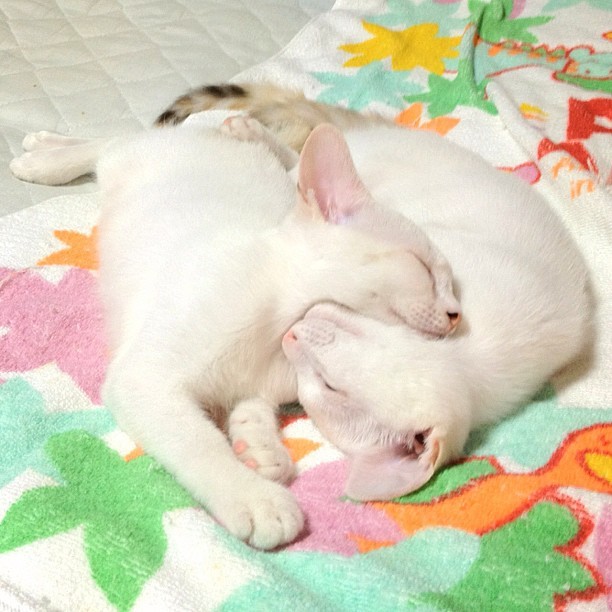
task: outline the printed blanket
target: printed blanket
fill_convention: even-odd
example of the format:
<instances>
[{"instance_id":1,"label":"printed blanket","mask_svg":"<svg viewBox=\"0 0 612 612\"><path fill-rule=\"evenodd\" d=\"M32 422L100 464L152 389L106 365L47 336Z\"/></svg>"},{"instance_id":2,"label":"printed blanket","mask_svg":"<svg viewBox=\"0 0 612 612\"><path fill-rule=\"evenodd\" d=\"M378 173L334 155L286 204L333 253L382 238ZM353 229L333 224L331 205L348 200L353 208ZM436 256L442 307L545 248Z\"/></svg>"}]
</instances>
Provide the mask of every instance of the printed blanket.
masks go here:
<instances>
[{"instance_id":1,"label":"printed blanket","mask_svg":"<svg viewBox=\"0 0 612 612\"><path fill-rule=\"evenodd\" d=\"M578 241L590 266L598 304L596 345L593 354L547 384L531 402L500 424L473 433L464 459L443 470L423 489L392 502L356 504L342 498L345 462L297 409L283 415L284 435L300 472L292 487L308 518L308 534L285 549L266 553L251 549L224 532L166 472L119 431L99 398L106 360L96 282L96 195L61 196L0 221L0 607L21 610L525 610L612 610L612 194L612 5L609 0L338 0L333 10L313 20L280 55L238 77L239 81L265 79L302 89L313 99L386 113L406 128L432 130L479 153L500 169L516 174L543 192Z\"/></svg>"}]
</instances>

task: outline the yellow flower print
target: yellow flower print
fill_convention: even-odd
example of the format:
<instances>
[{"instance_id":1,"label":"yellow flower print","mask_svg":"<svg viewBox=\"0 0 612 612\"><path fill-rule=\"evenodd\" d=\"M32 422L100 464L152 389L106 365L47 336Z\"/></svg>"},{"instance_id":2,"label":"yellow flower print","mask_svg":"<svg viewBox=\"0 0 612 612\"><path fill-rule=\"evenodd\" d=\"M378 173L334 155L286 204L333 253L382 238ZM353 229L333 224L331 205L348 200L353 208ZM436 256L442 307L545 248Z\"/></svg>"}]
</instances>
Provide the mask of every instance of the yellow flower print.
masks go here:
<instances>
[{"instance_id":1,"label":"yellow flower print","mask_svg":"<svg viewBox=\"0 0 612 612\"><path fill-rule=\"evenodd\" d=\"M360 43L341 45L340 49L356 56L344 63L344 67L360 67L387 57L391 57L391 67L395 70L410 70L419 66L433 73L440 75L444 72L444 63L443 58L457 58L460 52L456 48L459 44L461 37L437 37L439 26L435 23L422 23L400 31L391 30L365 21L361 23L365 29L375 37Z\"/></svg>"}]
</instances>

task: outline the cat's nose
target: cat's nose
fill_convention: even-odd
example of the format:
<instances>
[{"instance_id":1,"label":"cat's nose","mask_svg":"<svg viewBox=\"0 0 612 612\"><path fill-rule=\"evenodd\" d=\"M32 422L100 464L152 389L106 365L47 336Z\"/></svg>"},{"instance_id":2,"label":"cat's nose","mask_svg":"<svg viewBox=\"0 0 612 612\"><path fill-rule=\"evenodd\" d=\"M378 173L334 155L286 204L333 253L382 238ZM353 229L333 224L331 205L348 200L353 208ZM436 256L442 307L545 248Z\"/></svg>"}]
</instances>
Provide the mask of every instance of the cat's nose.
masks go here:
<instances>
[{"instance_id":1,"label":"cat's nose","mask_svg":"<svg viewBox=\"0 0 612 612\"><path fill-rule=\"evenodd\" d=\"M289 344L295 342L297 342L297 338L293 330L291 329L285 333L282 339L282 344Z\"/></svg>"},{"instance_id":2,"label":"cat's nose","mask_svg":"<svg viewBox=\"0 0 612 612\"><path fill-rule=\"evenodd\" d=\"M457 312L448 312L447 314L449 321L449 333L453 333L455 331L461 320L461 314Z\"/></svg>"},{"instance_id":3,"label":"cat's nose","mask_svg":"<svg viewBox=\"0 0 612 612\"><path fill-rule=\"evenodd\" d=\"M300 358L301 352L300 347L298 343L297 337L291 328L284 335L282 339L281 345L282 349L289 361L295 361Z\"/></svg>"}]
</instances>

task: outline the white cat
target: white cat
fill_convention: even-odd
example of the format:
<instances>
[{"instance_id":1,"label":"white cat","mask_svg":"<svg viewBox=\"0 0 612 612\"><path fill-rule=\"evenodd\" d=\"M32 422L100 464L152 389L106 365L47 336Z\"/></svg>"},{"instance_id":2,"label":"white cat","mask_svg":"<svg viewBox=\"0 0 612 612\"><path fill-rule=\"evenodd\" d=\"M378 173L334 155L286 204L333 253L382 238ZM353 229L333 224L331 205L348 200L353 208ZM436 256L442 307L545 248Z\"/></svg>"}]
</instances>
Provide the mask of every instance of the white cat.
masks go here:
<instances>
[{"instance_id":1,"label":"white cat","mask_svg":"<svg viewBox=\"0 0 612 612\"><path fill-rule=\"evenodd\" d=\"M545 201L530 186L489 166L483 159L433 134L380 125L380 119L361 118L369 127L347 127L345 134L359 174L376 201L413 219L451 260L466 317L455 335L432 343L401 325L390 326L333 305L317 305L285 335L282 347L298 372L298 394L302 405L324 435L349 456L350 467L346 493L357 500L390 499L414 490L429 480L437 468L460 455L470 429L507 415L589 344L593 306L586 265L567 231ZM295 146L293 124L303 128L300 115L294 122L290 117L307 104L309 122L319 115L332 119L337 111L312 102L285 103L282 96L271 105L269 90L242 88L262 117L285 118L277 136L256 122L250 125L250 137L265 141L282 159L289 160L293 151L278 140L278 136ZM343 110L338 123L347 121Z\"/></svg>"},{"instance_id":2,"label":"white cat","mask_svg":"<svg viewBox=\"0 0 612 612\"><path fill-rule=\"evenodd\" d=\"M438 341L427 341L405 327L381 323L333 305L317 305L285 335L282 346L298 373L299 400L322 433L349 456L350 467L346 493L357 500L391 499L422 486L439 467L460 454L470 430L508 414L589 344L593 306L585 262L560 220L534 189L514 177L492 169L484 160L430 133L379 127L347 132L346 136L358 173L377 202L401 212L416 222L450 259L464 314L456 334Z\"/></svg>"},{"instance_id":3,"label":"white cat","mask_svg":"<svg viewBox=\"0 0 612 612\"><path fill-rule=\"evenodd\" d=\"M577 248L554 213L532 188L490 167L484 160L432 134L381 126L365 129L347 129L346 136L359 174L377 202L411 217L452 261L465 315L454 337L438 341L426 340L403 326L384 324L332 305L317 305L284 336L283 347L298 373L299 399L323 433L349 455L351 466L346 492L356 499L388 499L422 485L438 467L458 455L471 428L506 415L589 344L593 306L588 285L588 274ZM271 117L283 116L283 130L290 132L293 103L280 100L272 108ZM395 241L394 226L369 222L379 235ZM25 178L36 173L36 160L26 160ZM316 124L319 104L310 103L308 118ZM262 100L260 112L265 117L267 100ZM321 116L334 119L327 108ZM269 134L257 135L269 143ZM280 158L292 157L281 151Z\"/></svg>"},{"instance_id":4,"label":"white cat","mask_svg":"<svg viewBox=\"0 0 612 612\"><path fill-rule=\"evenodd\" d=\"M104 398L120 426L154 456L232 533L257 547L270 548L293 540L302 529L303 517L291 493L278 483L289 479L294 468L278 434L275 413L277 404L297 399L296 377L281 348L282 335L317 302L332 301L390 323L407 324L432 337L452 332L458 321L459 305L452 292L450 266L426 236L403 216L376 205L356 174L342 136L333 126L319 126L307 140L299 160L299 191L265 144L239 141L230 136L251 128L239 117L226 126L229 136L217 130L189 127L154 130L113 142L92 143L43 132L27 136L23 145L30 151L10 164L14 173L24 179L56 184L95 168L103 198L99 233L100 285L105 306L112 358L104 388Z\"/></svg>"}]
</instances>

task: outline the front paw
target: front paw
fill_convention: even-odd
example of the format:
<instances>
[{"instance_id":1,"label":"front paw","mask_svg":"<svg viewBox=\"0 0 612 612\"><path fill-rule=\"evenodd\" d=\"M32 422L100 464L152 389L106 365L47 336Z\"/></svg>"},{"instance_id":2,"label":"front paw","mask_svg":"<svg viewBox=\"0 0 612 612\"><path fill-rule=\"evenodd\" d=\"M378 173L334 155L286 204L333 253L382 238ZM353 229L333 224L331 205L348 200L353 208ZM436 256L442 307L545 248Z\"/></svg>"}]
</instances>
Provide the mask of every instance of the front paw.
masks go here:
<instances>
[{"instance_id":1,"label":"front paw","mask_svg":"<svg viewBox=\"0 0 612 612\"><path fill-rule=\"evenodd\" d=\"M248 467L267 479L282 483L287 483L291 481L295 474L295 467L291 458L285 446L279 441L269 442L271 443L251 440L250 444L244 437L233 442L232 447L238 459Z\"/></svg>"},{"instance_id":2,"label":"front paw","mask_svg":"<svg viewBox=\"0 0 612 612\"><path fill-rule=\"evenodd\" d=\"M265 402L258 400L251 400L239 404L230 415L229 424L229 435L235 455L244 464L265 478L286 484L294 477L295 467L288 451L281 441L273 410Z\"/></svg>"},{"instance_id":3,"label":"front paw","mask_svg":"<svg viewBox=\"0 0 612 612\"><path fill-rule=\"evenodd\" d=\"M292 493L277 483L258 478L235 489L234 494L225 497L223 504L213 509L215 516L228 531L238 538L259 549L269 550L293 541L303 529L304 517Z\"/></svg>"}]
</instances>

